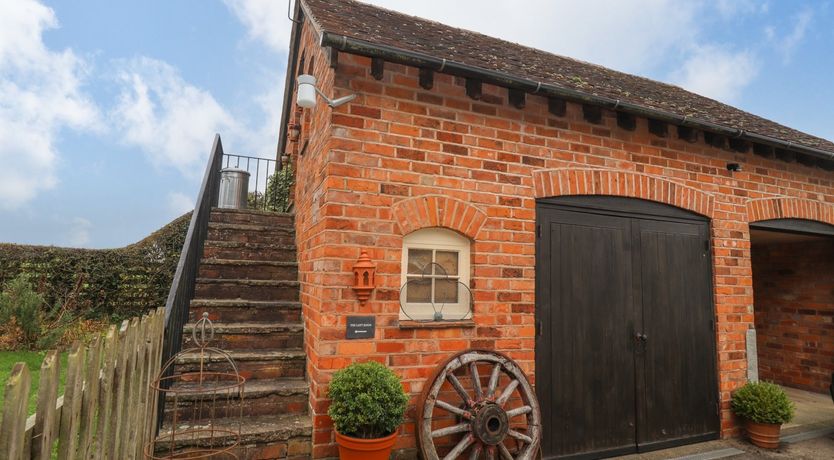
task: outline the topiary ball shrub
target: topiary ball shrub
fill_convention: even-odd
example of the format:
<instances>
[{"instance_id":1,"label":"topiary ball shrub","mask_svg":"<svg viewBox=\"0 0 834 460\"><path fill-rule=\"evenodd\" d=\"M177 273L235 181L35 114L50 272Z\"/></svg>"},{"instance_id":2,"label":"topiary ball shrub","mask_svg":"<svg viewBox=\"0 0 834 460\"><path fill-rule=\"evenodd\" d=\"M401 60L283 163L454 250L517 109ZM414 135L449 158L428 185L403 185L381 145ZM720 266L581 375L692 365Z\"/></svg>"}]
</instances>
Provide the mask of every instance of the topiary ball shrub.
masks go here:
<instances>
[{"instance_id":1,"label":"topiary ball shrub","mask_svg":"<svg viewBox=\"0 0 834 460\"><path fill-rule=\"evenodd\" d=\"M328 396L332 402L327 412L333 421L337 431L343 435L364 439L375 439L384 437L394 433L403 420L408 401L408 397L403 388L399 377L392 371L380 363L372 361L363 363L355 363L335 373L329 387Z\"/></svg>"},{"instance_id":2,"label":"topiary ball shrub","mask_svg":"<svg viewBox=\"0 0 834 460\"><path fill-rule=\"evenodd\" d=\"M736 415L757 423L776 424L782 424L791 421L794 415L794 405L780 386L769 382L749 382L732 394L731 404L732 410Z\"/></svg>"}]
</instances>

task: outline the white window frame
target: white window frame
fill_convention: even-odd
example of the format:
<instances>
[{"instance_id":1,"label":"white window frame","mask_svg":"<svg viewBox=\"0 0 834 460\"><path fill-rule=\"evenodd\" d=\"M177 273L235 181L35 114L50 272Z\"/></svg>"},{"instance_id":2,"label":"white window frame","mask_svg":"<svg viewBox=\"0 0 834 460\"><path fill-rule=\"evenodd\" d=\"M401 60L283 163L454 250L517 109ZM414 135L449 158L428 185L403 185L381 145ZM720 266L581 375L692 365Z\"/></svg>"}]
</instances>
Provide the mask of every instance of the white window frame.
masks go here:
<instances>
[{"instance_id":1,"label":"white window frame","mask_svg":"<svg viewBox=\"0 0 834 460\"><path fill-rule=\"evenodd\" d=\"M403 239L401 278L401 287L408 281L408 255L409 249L423 249L447 251L454 251L458 253L458 274L455 278L469 288L470 283L470 246L471 242L468 238L448 229L435 227L418 230L407 235ZM435 311L431 303L407 303L404 297L401 301L409 313L407 316L401 308L399 316L400 320L433 320ZM461 295L458 303L449 303L443 304L444 319L471 319L471 296ZM435 305L439 309L441 305Z\"/></svg>"}]
</instances>

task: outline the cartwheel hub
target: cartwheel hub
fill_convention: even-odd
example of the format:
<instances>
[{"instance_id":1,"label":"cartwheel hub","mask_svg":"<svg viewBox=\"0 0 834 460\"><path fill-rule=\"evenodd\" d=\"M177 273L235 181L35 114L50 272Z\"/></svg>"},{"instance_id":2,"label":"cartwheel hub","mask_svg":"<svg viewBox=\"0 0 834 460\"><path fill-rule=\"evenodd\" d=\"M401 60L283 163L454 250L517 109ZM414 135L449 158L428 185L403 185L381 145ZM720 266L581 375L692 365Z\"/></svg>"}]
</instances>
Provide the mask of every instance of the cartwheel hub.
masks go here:
<instances>
[{"instance_id":1,"label":"cartwheel hub","mask_svg":"<svg viewBox=\"0 0 834 460\"><path fill-rule=\"evenodd\" d=\"M472 419L472 431L479 440L488 445L496 445L502 442L508 433L509 427L509 421L505 411L498 405L491 402L479 404L475 407L475 413Z\"/></svg>"}]
</instances>

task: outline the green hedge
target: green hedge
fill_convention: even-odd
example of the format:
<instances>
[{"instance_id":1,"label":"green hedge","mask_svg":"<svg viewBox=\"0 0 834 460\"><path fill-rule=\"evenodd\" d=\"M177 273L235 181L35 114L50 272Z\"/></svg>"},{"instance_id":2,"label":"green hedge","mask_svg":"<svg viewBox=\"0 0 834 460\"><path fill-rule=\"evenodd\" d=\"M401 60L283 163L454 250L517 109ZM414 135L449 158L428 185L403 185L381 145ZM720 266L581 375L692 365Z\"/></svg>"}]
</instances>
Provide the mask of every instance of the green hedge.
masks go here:
<instances>
[{"instance_id":1,"label":"green hedge","mask_svg":"<svg viewBox=\"0 0 834 460\"><path fill-rule=\"evenodd\" d=\"M53 305L72 291L77 283L81 283L75 308L78 314L91 319L109 318L115 320L136 316L154 308L164 306L192 213L187 213L137 243L118 249L86 249L8 244L0 244L0 285L22 273L29 274L38 291L42 293L48 305Z\"/></svg>"}]
</instances>

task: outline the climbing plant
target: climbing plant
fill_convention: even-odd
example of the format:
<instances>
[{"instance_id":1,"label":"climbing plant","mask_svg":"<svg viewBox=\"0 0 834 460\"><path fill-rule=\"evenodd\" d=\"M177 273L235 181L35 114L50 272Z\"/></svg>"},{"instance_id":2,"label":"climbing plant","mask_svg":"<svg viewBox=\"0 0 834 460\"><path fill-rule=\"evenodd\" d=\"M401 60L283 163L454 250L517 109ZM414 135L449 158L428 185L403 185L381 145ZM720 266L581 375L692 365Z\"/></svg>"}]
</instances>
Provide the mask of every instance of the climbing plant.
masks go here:
<instances>
[{"instance_id":1,"label":"climbing plant","mask_svg":"<svg viewBox=\"0 0 834 460\"><path fill-rule=\"evenodd\" d=\"M286 164L283 168L275 173L269 178L264 197L265 205L265 209L269 211L280 212L289 212L291 205L291 199L290 195L294 181L294 176L291 164Z\"/></svg>"}]
</instances>

